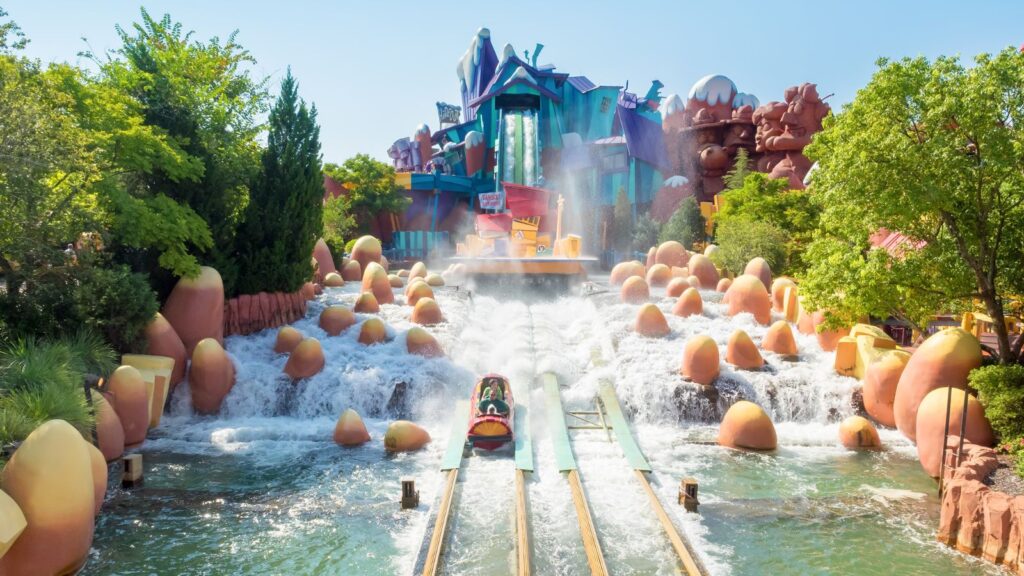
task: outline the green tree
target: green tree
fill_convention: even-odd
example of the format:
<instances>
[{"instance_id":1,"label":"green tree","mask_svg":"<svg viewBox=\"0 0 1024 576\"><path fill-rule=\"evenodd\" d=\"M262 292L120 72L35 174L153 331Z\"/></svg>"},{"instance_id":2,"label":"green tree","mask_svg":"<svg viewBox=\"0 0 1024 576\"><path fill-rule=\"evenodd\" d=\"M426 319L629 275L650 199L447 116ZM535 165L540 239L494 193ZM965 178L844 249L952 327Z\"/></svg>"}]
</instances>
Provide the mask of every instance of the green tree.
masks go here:
<instances>
[{"instance_id":1,"label":"green tree","mask_svg":"<svg viewBox=\"0 0 1024 576\"><path fill-rule=\"evenodd\" d=\"M633 219L632 208L627 194L624 188L620 188L613 208L612 229L612 249L619 251L625 251L629 250L633 239Z\"/></svg>"},{"instance_id":2,"label":"green tree","mask_svg":"<svg viewBox=\"0 0 1024 576\"><path fill-rule=\"evenodd\" d=\"M705 239L705 224L698 204L695 198L691 196L684 199L670 218L662 228L658 237L659 242L674 241L680 242L684 247L691 249L695 243Z\"/></svg>"},{"instance_id":3,"label":"green tree","mask_svg":"<svg viewBox=\"0 0 1024 576\"><path fill-rule=\"evenodd\" d=\"M236 40L236 32L222 42L217 36L205 42L196 40L167 14L157 21L142 8L140 20L128 29L117 27L122 45L104 60L94 58L100 68L102 79L132 98L141 110L145 125L160 129L198 168L197 173L185 175L156 165L132 181L130 191L135 198L149 199L163 195L193 210L208 225L212 242L197 248L202 260L218 269L229 293L233 292L239 270L231 255L235 233L248 199L248 186L259 170L259 146L256 138L262 129L258 119L267 109L266 81L252 77L249 69L255 60ZM164 278L158 283L162 292L169 290L174 278Z\"/></svg>"},{"instance_id":4,"label":"green tree","mask_svg":"<svg viewBox=\"0 0 1024 576\"><path fill-rule=\"evenodd\" d=\"M736 274L742 273L747 263L754 258L761 257L767 261L772 270L780 270L784 268L786 255L784 245L787 237L784 232L774 225L763 221L734 218L719 225L716 237L719 248L712 256L712 260L720 266Z\"/></svg>"},{"instance_id":5,"label":"green tree","mask_svg":"<svg viewBox=\"0 0 1024 576\"><path fill-rule=\"evenodd\" d=\"M728 189L723 194L722 208L716 216L716 226L734 218L765 221L784 231L787 237L785 244L787 270L776 270L780 273L798 274L805 269L803 254L817 229L821 211L807 190L790 190L786 179L770 179L766 174L754 172L747 175L738 188Z\"/></svg>"},{"instance_id":6,"label":"green tree","mask_svg":"<svg viewBox=\"0 0 1024 576\"><path fill-rule=\"evenodd\" d=\"M395 181L395 171L391 165L374 159L366 154L357 154L340 165L329 163L324 164L323 170L328 176L345 186L348 191L347 198L349 213L354 216L358 226L358 232L364 234L369 232L372 218L381 213L396 213L405 209L409 201L403 190Z\"/></svg>"},{"instance_id":7,"label":"green tree","mask_svg":"<svg viewBox=\"0 0 1024 576\"><path fill-rule=\"evenodd\" d=\"M647 213L640 215L637 219L632 240L632 245L635 250L646 250L659 243L659 234L662 226L653 218Z\"/></svg>"},{"instance_id":8,"label":"green tree","mask_svg":"<svg viewBox=\"0 0 1024 576\"><path fill-rule=\"evenodd\" d=\"M281 84L281 93L270 112L268 142L261 156L262 169L251 191L244 222L237 236L238 256L241 272L237 286L239 292L250 294L279 291L290 292L297 290L312 274L310 259L315 243L322 231L323 182L319 135L315 106L309 107L298 96L298 86L289 69Z\"/></svg>"},{"instance_id":9,"label":"green tree","mask_svg":"<svg viewBox=\"0 0 1024 576\"><path fill-rule=\"evenodd\" d=\"M738 149L732 168L725 174L724 182L726 190L742 188L748 175L752 173L750 166L751 164L747 149L742 147Z\"/></svg>"},{"instance_id":10,"label":"green tree","mask_svg":"<svg viewBox=\"0 0 1024 576\"><path fill-rule=\"evenodd\" d=\"M343 194L336 197L328 195L324 201L323 208L323 238L333 254L339 256L346 252L346 238L355 241L350 236L359 228L352 211L349 197Z\"/></svg>"},{"instance_id":11,"label":"green tree","mask_svg":"<svg viewBox=\"0 0 1024 576\"><path fill-rule=\"evenodd\" d=\"M994 321L998 347L991 352L1004 364L1018 360L1024 338L1012 347L1004 320L1008 294L1020 294L1024 286L1024 179L1024 67L1024 56L1013 47L994 55L980 54L969 69L953 57L882 60L871 81L839 115L831 118L805 152L819 164L810 190L823 210L816 256L845 263L861 272L857 275L838 274L820 260L810 267L802 291L810 306L828 308L835 318L844 319L887 311L923 324L928 314L962 308L977 298ZM869 236L882 230L905 234L906 241L890 251L870 248ZM927 303L931 310L904 306L915 301ZM859 298L836 298L852 292Z\"/></svg>"}]
</instances>

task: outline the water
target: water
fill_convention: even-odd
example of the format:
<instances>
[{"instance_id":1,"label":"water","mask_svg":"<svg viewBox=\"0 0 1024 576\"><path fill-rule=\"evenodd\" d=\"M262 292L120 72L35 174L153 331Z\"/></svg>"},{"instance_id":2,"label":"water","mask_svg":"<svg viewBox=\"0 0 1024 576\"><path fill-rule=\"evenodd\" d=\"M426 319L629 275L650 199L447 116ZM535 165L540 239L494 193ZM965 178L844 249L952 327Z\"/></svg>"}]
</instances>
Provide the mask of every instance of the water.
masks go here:
<instances>
[{"instance_id":1,"label":"water","mask_svg":"<svg viewBox=\"0 0 1024 576\"><path fill-rule=\"evenodd\" d=\"M674 332L666 339L643 339L630 331L637 306L621 304L611 294L524 303L441 288L436 294L449 323L431 329L449 352L449 359L424 359L403 353L410 307L382 305L393 341L368 348L356 343L357 328L330 339L315 324L323 305L354 302L356 286L328 290L295 327L322 341L328 364L322 373L295 386L280 376L286 358L272 354L275 331L228 339L227 347L238 367L238 381L217 417L191 416L186 388L175 392L171 411L143 447L147 481L142 489L111 494L99 519L88 574L403 574L411 572L442 477L437 468L447 440L455 401L464 398L478 374L495 371L528 386L536 373L557 373L566 409L590 410L599 382L613 381L642 449L653 467L652 484L713 574L996 574L995 567L950 551L933 540L939 516L934 482L921 471L912 446L897 433L883 430L884 452L855 453L837 443L837 422L854 411L851 398L857 382L831 372L831 355L820 351L812 337L797 336L801 360L791 363L767 353L768 369L755 373L734 371L724 365L716 399L676 374L684 340L692 334L707 333L722 346L737 326L748 331L756 343L766 331L748 316L725 317L714 292L705 292L705 317L685 319L669 316L670 299L658 300ZM614 574L676 574L676 560L641 488L618 448L601 430L572 431L572 446L609 569ZM514 466L508 449L468 457L460 474L443 571L447 574L506 574L514 569ZM535 574L579 575L588 572L568 485L556 468L540 393L535 389L530 397L536 471L527 482ZM721 413L740 396L761 403L777 422L780 450L771 454L744 453L712 445ZM435 441L413 454L386 455L380 438L395 412L423 423ZM362 413L374 440L359 448L341 449L330 440L335 418L348 406ZM688 514L675 504L679 480L687 475L700 480L700 514ZM398 510L400 476L415 476L422 499L418 510ZM398 382L405 383L406 403L391 399Z\"/></svg>"}]
</instances>

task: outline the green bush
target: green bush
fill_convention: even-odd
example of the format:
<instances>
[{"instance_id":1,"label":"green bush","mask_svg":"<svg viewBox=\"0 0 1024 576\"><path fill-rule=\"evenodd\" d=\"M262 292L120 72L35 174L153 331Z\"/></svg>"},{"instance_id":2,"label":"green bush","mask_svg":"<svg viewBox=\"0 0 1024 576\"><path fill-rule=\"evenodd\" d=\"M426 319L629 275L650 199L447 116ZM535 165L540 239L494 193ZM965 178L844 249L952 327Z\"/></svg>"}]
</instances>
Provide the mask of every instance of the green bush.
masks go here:
<instances>
[{"instance_id":1,"label":"green bush","mask_svg":"<svg viewBox=\"0 0 1024 576\"><path fill-rule=\"evenodd\" d=\"M642 251L646 251L651 247L657 245L661 226L658 222L645 213L638 217L634 230L632 243L634 250Z\"/></svg>"},{"instance_id":2,"label":"green bush","mask_svg":"<svg viewBox=\"0 0 1024 576\"><path fill-rule=\"evenodd\" d=\"M1016 440L1024 436L1024 365L992 365L973 370L969 376L970 385L978 391L980 400L985 409L985 413L994 430L1004 442Z\"/></svg>"},{"instance_id":3,"label":"green bush","mask_svg":"<svg viewBox=\"0 0 1024 576\"><path fill-rule=\"evenodd\" d=\"M711 258L716 264L736 274L742 273L747 263L754 258L761 257L767 261L772 270L781 270L785 268L787 234L776 226L765 222L736 218L732 218L718 225L716 239L719 249Z\"/></svg>"},{"instance_id":4,"label":"green bush","mask_svg":"<svg viewBox=\"0 0 1024 576\"><path fill-rule=\"evenodd\" d=\"M109 269L96 268L86 275L73 294L77 317L81 325L92 329L101 334L119 351L136 350L146 325L153 319L159 308L154 292L150 289L147 278L140 274L130 272L126 266Z\"/></svg>"},{"instance_id":5,"label":"green bush","mask_svg":"<svg viewBox=\"0 0 1024 576\"><path fill-rule=\"evenodd\" d=\"M698 204L695 198L691 196L683 200L661 230L658 238L659 242L676 241L688 249L692 249L694 244L704 239L705 235L705 224Z\"/></svg>"},{"instance_id":6,"label":"green bush","mask_svg":"<svg viewBox=\"0 0 1024 576\"><path fill-rule=\"evenodd\" d=\"M347 254L351 254L355 244L358 239L359 238L355 238L350 240L344 245L344 252Z\"/></svg>"}]
</instances>

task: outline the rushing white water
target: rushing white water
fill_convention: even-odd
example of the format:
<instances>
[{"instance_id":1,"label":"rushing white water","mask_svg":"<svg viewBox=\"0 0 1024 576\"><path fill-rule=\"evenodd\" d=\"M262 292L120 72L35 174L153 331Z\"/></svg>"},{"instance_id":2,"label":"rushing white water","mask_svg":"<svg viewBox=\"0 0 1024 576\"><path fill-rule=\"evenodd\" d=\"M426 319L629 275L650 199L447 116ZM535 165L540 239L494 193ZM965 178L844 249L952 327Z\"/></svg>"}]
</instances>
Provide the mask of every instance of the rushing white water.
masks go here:
<instances>
[{"instance_id":1,"label":"rushing white water","mask_svg":"<svg viewBox=\"0 0 1024 576\"><path fill-rule=\"evenodd\" d=\"M526 389L543 371L557 374L566 410L592 410L598 383L613 381L642 449L654 469L651 479L665 506L713 574L814 573L980 573L988 568L934 543L935 505L933 482L920 472L912 446L894 431L881 431L888 450L868 455L847 451L837 441L837 421L853 412L855 380L834 374L831 354L820 351L814 338L798 335L799 361L790 362L766 352L767 369L755 372L736 371L723 362L716 398L677 375L683 343L692 334L708 334L723 347L732 331L742 327L758 343L766 330L747 315L727 317L716 293L704 290L705 315L683 319L670 315L671 300L656 291L653 298L666 314L673 334L663 339L644 338L631 331L638 306L620 303L614 293L527 303L446 288L435 290L447 323L430 328L448 352L448 358L424 359L404 352L410 311L396 292L396 304L381 306L392 340L369 348L357 343L358 326L331 338L316 326L320 310L330 304L352 305L359 288L351 285L326 291L294 327L321 340L328 363L320 374L295 384L281 375L285 357L272 352L276 330L227 339L226 346L238 369L237 382L217 417L197 417L190 411L187 384L175 391L171 411L146 443L147 489L113 497L100 521L90 573L296 573L396 574L410 572L427 527L428 511L440 486L439 462L448 438L455 401L466 398L479 374L498 371ZM643 492L617 446L602 430L572 431L572 446L610 572L617 574L676 574L677 562ZM514 465L508 449L476 453L463 461L443 567L446 574L504 574L514 569ZM534 573L566 575L588 571L568 485L556 467L542 395L535 387L529 398L536 470L527 482ZM748 454L712 445L721 413L740 396L762 404L777 424L780 449L773 454ZM403 416L424 424L434 439L424 450L387 456L380 440L389 420ZM330 441L335 418L349 406L362 413L374 440L360 448L340 449ZM687 513L674 504L679 479L694 475L701 483L701 514ZM423 503L416 511L398 510L398 477L415 476ZM404 402L392 397L396 383L405 383Z\"/></svg>"}]
</instances>

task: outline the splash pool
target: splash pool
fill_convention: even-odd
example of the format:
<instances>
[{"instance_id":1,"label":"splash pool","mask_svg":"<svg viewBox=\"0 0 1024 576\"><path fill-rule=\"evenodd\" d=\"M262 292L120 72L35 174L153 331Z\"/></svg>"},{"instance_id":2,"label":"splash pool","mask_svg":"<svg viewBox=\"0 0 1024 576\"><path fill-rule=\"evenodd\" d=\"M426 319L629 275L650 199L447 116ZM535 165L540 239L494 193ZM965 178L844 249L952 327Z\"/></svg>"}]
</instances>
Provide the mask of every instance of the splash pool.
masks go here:
<instances>
[{"instance_id":1,"label":"splash pool","mask_svg":"<svg viewBox=\"0 0 1024 576\"><path fill-rule=\"evenodd\" d=\"M108 496L85 574L409 574L428 523L429 508L442 480L438 467L448 436L454 402L465 397L477 375L494 370L523 383L548 370L558 375L566 409L591 409L599 382L613 381L653 472L655 489L712 574L996 574L996 568L953 552L933 540L939 511L934 482L920 470L913 447L897 433L883 431L884 451L860 454L844 449L837 441L838 421L853 412L854 380L833 374L830 354L821 352L814 339L798 335L800 360L792 363L766 353L767 370L741 373L724 366L713 398L676 374L683 343L692 334L708 334L723 346L734 328L744 328L757 343L766 331L748 315L725 317L715 292L704 292L705 316L686 320L669 315L670 299L657 299L673 330L666 339L645 339L630 331L636 308L606 294L526 303L441 288L436 295L449 322L432 330L450 354L448 359L427 359L403 354L409 307L382 305L393 341L368 348L355 343L357 329L327 339L315 321L324 305L354 302L356 287L327 289L296 328L323 341L328 367L320 374L295 386L280 376L285 357L272 354L274 331L226 340L238 370L238 381L217 417L192 416L185 388L176 391L170 412L144 446L146 486ZM572 446L611 574L677 574L677 561L641 489L618 447L599 429L572 433ZM446 574L507 574L514 570L513 462L507 451L464 459L443 567ZM557 468L543 410L530 410L536 468L527 485L535 574L586 574L587 567L569 489ZM740 396L760 403L777 423L780 449L772 454L745 454L713 445L721 412ZM386 455L380 439L389 420L403 414L424 424L435 440L425 449L412 454ZM362 413L374 441L355 449L340 449L330 440L335 418L348 406ZM688 514L674 504L679 478L692 475L700 481L700 514ZM418 510L399 511L398 478L415 476L423 499ZM533 390L530 406L543 406L539 390Z\"/></svg>"}]
</instances>

